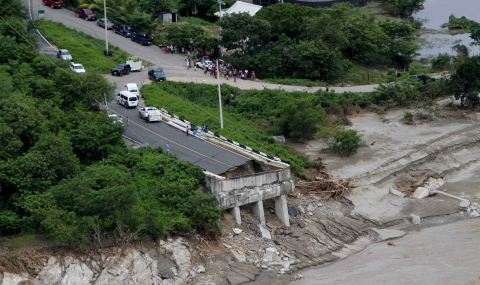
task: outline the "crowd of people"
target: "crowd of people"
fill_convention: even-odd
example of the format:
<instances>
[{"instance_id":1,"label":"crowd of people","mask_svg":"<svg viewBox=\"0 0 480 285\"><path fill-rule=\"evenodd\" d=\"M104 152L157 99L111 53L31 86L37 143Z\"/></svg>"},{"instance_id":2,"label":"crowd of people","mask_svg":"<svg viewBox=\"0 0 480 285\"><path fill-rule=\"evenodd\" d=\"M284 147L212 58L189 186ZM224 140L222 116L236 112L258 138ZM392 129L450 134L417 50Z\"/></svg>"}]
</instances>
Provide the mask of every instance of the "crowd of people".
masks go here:
<instances>
[{"instance_id":1,"label":"crowd of people","mask_svg":"<svg viewBox=\"0 0 480 285\"><path fill-rule=\"evenodd\" d=\"M218 67L217 65L217 61L206 54L204 50L200 48L192 49L187 45L183 46L177 44L169 45L165 42L160 46L164 51L165 53L174 54L185 54L185 58L184 58L187 69L194 68L196 71L197 67L202 69L205 75L208 73L216 78L219 74L228 80L233 79L236 83L236 79L247 80L256 80L255 70L250 71L247 69L238 69L231 64L227 63L220 59L218 61Z\"/></svg>"}]
</instances>

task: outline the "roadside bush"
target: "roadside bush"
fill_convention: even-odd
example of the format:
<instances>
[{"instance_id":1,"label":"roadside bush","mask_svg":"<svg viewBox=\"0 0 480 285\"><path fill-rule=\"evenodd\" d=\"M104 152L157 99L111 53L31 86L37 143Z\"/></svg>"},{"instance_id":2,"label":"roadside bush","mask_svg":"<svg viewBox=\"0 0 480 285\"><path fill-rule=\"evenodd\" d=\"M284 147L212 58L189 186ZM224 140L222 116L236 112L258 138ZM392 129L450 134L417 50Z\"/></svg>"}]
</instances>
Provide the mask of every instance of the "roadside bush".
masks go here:
<instances>
[{"instance_id":1,"label":"roadside bush","mask_svg":"<svg viewBox=\"0 0 480 285\"><path fill-rule=\"evenodd\" d=\"M446 53L445 53L437 55L432 61L431 64L432 66L432 70L439 71L450 70L452 67L452 57Z\"/></svg>"},{"instance_id":2,"label":"roadside bush","mask_svg":"<svg viewBox=\"0 0 480 285\"><path fill-rule=\"evenodd\" d=\"M337 129L333 134L329 142L330 149L333 153L338 154L342 156L348 156L356 152L360 145L361 139L361 135L355 130L347 130Z\"/></svg>"},{"instance_id":3,"label":"roadside bush","mask_svg":"<svg viewBox=\"0 0 480 285\"><path fill-rule=\"evenodd\" d=\"M3 209L3 211L0 207L0 234L5 235L17 234L22 232L26 230L29 226L27 222L23 219L18 216L15 212L9 210Z\"/></svg>"},{"instance_id":4,"label":"roadside bush","mask_svg":"<svg viewBox=\"0 0 480 285\"><path fill-rule=\"evenodd\" d=\"M419 80L411 78L410 74L405 74L404 76L397 78L396 82L381 84L373 91L371 99L373 103L383 105L387 107L400 106L408 106L412 104L417 102L420 98L419 85L422 83Z\"/></svg>"},{"instance_id":5,"label":"roadside bush","mask_svg":"<svg viewBox=\"0 0 480 285\"><path fill-rule=\"evenodd\" d=\"M403 123L409 125L413 125L414 123L414 114L412 112L406 111L405 112L403 118L401 120Z\"/></svg>"}]
</instances>

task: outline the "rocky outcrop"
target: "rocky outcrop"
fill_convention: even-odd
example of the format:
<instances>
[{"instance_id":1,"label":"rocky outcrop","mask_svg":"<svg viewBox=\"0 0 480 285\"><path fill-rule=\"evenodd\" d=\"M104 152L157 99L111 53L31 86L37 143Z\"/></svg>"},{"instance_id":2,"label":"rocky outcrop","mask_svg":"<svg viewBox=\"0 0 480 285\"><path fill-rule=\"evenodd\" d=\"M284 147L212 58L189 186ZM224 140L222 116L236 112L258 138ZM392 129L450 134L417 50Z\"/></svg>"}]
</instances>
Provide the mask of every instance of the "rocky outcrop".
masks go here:
<instances>
[{"instance_id":1,"label":"rocky outcrop","mask_svg":"<svg viewBox=\"0 0 480 285\"><path fill-rule=\"evenodd\" d=\"M146 247L134 246L124 250L119 250L115 253L99 253L88 255L81 255L77 257L69 256L62 256L50 257L44 261L43 268L37 269L29 268L29 273L16 274L4 272L0 276L0 285L7 285L29 284L42 285L109 285L113 284L118 285L140 284L177 285L186 284L198 274L206 271L201 265L193 271L192 259L190 246L181 238L159 241L159 245Z\"/></svg>"}]
</instances>

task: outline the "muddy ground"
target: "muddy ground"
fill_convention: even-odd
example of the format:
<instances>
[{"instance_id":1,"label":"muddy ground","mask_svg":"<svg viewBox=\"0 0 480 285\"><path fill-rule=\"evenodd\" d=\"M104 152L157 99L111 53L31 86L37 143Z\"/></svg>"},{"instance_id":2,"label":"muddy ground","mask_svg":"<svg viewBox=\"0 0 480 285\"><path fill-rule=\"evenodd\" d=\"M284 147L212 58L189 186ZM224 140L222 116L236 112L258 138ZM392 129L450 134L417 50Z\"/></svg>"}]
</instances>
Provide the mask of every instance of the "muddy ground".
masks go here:
<instances>
[{"instance_id":1,"label":"muddy ground","mask_svg":"<svg viewBox=\"0 0 480 285\"><path fill-rule=\"evenodd\" d=\"M349 118L352 123L351 127L363 135L363 146L351 157L339 157L328 152L326 144L320 140L313 140L303 144L289 144L295 149L307 155L313 160L321 158L326 166L325 171L333 178L349 181L354 188L343 199L324 201L317 194L303 195L298 191L288 197L288 204L299 209L299 217L307 225L302 229L291 216L291 229L286 229L299 237L295 240L281 233L273 236L271 240L259 237L249 228L249 223L259 224L249 208L242 209L242 225L236 225L228 213L222 223L224 234L222 241L228 254L231 246L236 247L246 255L246 261L264 269L254 282L241 284L287 284L298 278L297 271L312 266L333 262L358 252L373 243L399 237L411 231L471 218L459 206L459 201L442 195L434 195L420 200L410 197L412 191L421 186L431 177L444 179L445 183L439 190L478 203L480 199L480 193L477 189L480 184L476 178L480 170L478 160L480 156L480 123L477 119L477 114L454 110L448 107L452 100L438 101L441 106L441 115L433 120L419 121L411 126L401 122L405 110L394 110L382 115L370 113L356 115ZM276 247L282 260L293 261L288 270L273 265L263 257L267 247ZM283 225L267 210L271 205L265 203L266 220L275 230ZM390 194L391 187L408 194L403 198ZM411 214L421 217L421 225L413 225ZM231 232L234 227L242 229L242 233L238 235Z\"/></svg>"}]
</instances>

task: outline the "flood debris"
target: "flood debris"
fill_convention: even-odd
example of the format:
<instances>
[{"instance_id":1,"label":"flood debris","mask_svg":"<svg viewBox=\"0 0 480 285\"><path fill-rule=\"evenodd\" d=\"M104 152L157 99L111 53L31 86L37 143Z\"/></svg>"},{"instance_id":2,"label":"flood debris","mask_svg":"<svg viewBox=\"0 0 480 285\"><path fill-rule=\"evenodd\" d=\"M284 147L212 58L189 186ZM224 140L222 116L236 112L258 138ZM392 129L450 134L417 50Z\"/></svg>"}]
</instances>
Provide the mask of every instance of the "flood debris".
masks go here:
<instances>
[{"instance_id":1,"label":"flood debris","mask_svg":"<svg viewBox=\"0 0 480 285\"><path fill-rule=\"evenodd\" d=\"M316 194L320 196L322 200L326 200L333 199L337 200L341 198L345 195L351 192L352 187L349 181L339 180L332 179L329 174L323 171L313 170L307 174L307 179L296 183L296 189L304 195L312 194Z\"/></svg>"}]
</instances>

